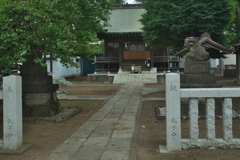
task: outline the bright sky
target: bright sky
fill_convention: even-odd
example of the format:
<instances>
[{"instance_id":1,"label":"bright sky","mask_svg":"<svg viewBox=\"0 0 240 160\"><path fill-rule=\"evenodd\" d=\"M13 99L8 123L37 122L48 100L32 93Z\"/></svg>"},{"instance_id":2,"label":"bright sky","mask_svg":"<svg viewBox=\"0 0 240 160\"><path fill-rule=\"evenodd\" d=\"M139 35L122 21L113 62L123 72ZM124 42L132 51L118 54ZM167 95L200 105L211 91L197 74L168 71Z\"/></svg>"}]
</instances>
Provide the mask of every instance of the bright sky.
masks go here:
<instances>
[{"instance_id":1,"label":"bright sky","mask_svg":"<svg viewBox=\"0 0 240 160\"><path fill-rule=\"evenodd\" d=\"M127 0L128 4L133 4L134 2L134 0Z\"/></svg>"}]
</instances>

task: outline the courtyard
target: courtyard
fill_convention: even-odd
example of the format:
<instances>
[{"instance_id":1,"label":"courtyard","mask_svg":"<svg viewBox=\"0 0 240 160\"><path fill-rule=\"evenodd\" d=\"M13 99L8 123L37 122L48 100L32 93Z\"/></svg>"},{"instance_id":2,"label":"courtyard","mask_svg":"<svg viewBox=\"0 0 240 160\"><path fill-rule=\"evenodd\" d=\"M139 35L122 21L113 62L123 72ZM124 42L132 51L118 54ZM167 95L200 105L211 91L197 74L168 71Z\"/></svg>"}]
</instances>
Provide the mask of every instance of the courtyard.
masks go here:
<instances>
[{"instance_id":1,"label":"courtyard","mask_svg":"<svg viewBox=\"0 0 240 160\"><path fill-rule=\"evenodd\" d=\"M10 154L1 154L0 159L17 159L21 160L44 159L56 149L61 144L68 138L75 133L77 129L83 125L108 102L111 97L115 95L123 86L110 84L88 82L86 77L80 76L68 80L75 84L81 85L77 87L60 86L60 88L67 96L86 96L84 93L93 98L83 99L61 99L59 100L62 107L82 107L81 112L64 121L57 123L50 119L41 120L33 119L25 119L23 125L23 144L31 144L31 147L26 151L20 155ZM165 119L157 119L155 110L157 106L165 106L165 91L164 93L165 83L157 83L155 84L144 84L141 93L141 101L137 111L135 127L129 150L130 159L150 159L148 160L161 159L172 160L177 159L202 160L217 159L221 160L232 159L239 159L239 149L202 149L198 148L169 153L160 153L159 149L159 145L166 145L166 130L165 132L166 123ZM238 87L237 83L235 83L233 78L225 78L218 75L218 83L223 85L223 87ZM233 120L233 134L234 138L239 138L239 130L240 126L239 122L239 118ZM182 120L182 137L185 138L189 137L188 126L189 124L187 119ZM222 131L221 120L217 118L216 123L216 137L222 137ZM202 139L205 135L205 119L199 119L200 136ZM113 141L112 148L117 148L122 145L120 141ZM239 101L234 99L233 106L235 109L239 109ZM100 95L102 99L93 99ZM92 159L91 155L86 159ZM69 149L74 146L68 145ZM124 132L124 128L120 129ZM86 87L83 85L89 85Z\"/></svg>"}]
</instances>

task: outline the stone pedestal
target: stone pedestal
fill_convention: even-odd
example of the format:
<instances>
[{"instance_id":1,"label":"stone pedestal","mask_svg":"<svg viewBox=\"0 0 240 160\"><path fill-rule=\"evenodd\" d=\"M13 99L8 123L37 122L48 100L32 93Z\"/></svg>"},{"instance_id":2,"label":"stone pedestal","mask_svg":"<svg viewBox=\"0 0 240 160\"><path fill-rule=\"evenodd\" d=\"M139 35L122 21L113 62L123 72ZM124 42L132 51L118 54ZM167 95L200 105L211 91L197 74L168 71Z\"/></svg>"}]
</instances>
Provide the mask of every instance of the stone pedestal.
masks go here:
<instances>
[{"instance_id":1,"label":"stone pedestal","mask_svg":"<svg viewBox=\"0 0 240 160\"><path fill-rule=\"evenodd\" d=\"M184 74L210 74L210 62L206 61L186 61L184 65Z\"/></svg>"},{"instance_id":2,"label":"stone pedestal","mask_svg":"<svg viewBox=\"0 0 240 160\"><path fill-rule=\"evenodd\" d=\"M210 74L210 62L206 61L186 61L185 64L184 70L184 74L182 74L180 78L181 84L181 88L218 88L222 86L218 84L217 85L216 80L217 80L215 76L216 75Z\"/></svg>"},{"instance_id":3,"label":"stone pedestal","mask_svg":"<svg viewBox=\"0 0 240 160\"><path fill-rule=\"evenodd\" d=\"M59 104L57 100L56 91L58 89L58 85L53 84L52 76L48 76L47 73L47 68L35 63L27 62L28 63L24 63L21 67L22 84L23 98L23 116L26 117L40 117L51 116L55 115L58 111L59 107Z\"/></svg>"}]
</instances>

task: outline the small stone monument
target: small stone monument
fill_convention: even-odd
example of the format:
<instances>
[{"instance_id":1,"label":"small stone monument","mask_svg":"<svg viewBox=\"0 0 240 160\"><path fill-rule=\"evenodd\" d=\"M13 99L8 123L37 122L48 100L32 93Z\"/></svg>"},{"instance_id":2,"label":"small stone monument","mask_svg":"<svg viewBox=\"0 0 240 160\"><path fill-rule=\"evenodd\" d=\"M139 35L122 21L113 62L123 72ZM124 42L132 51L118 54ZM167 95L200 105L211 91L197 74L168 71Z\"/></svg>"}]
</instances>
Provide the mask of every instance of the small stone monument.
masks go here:
<instances>
[{"instance_id":1,"label":"small stone monument","mask_svg":"<svg viewBox=\"0 0 240 160\"><path fill-rule=\"evenodd\" d=\"M36 59L35 55L29 55L25 57L27 57L27 61L23 63L23 64L20 69L22 78L23 106L23 116L26 117L43 117L52 116L56 114L58 112L59 108L59 104L57 99L56 90L58 89L58 85L54 85L53 83L52 76L48 76L47 69L47 67L44 67L34 62L34 59ZM39 57L42 55L38 55Z\"/></svg>"},{"instance_id":2,"label":"small stone monument","mask_svg":"<svg viewBox=\"0 0 240 160\"><path fill-rule=\"evenodd\" d=\"M221 87L220 85L216 84L216 79L215 75L211 74L210 73L210 69L209 54L200 44L197 37L186 37L184 46L186 46L189 51L185 56L185 60L186 60L184 68L184 74L181 75L181 88L210 88Z\"/></svg>"},{"instance_id":3,"label":"small stone monument","mask_svg":"<svg viewBox=\"0 0 240 160\"><path fill-rule=\"evenodd\" d=\"M22 80L20 76L11 75L13 76L4 77L3 80L3 108L4 114L3 118L4 118L3 141L3 148L7 150L17 150L20 146L21 148L23 140L22 129L22 89L21 84L22 86Z\"/></svg>"}]
</instances>

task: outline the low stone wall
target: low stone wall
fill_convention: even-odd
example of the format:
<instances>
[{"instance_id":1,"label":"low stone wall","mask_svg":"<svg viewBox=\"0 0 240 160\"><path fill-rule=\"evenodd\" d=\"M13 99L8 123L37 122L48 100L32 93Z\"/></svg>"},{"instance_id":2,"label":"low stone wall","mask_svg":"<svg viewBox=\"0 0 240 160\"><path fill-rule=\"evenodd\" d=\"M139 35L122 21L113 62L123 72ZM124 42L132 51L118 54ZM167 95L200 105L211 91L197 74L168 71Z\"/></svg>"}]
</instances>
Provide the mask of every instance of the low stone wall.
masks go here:
<instances>
[{"instance_id":1,"label":"low stone wall","mask_svg":"<svg viewBox=\"0 0 240 160\"><path fill-rule=\"evenodd\" d=\"M103 75L93 74L88 74L88 80L92 82L105 82L112 83L114 78L114 76Z\"/></svg>"},{"instance_id":2,"label":"low stone wall","mask_svg":"<svg viewBox=\"0 0 240 160\"><path fill-rule=\"evenodd\" d=\"M236 69L225 69L224 72L224 77L236 77Z\"/></svg>"}]
</instances>

